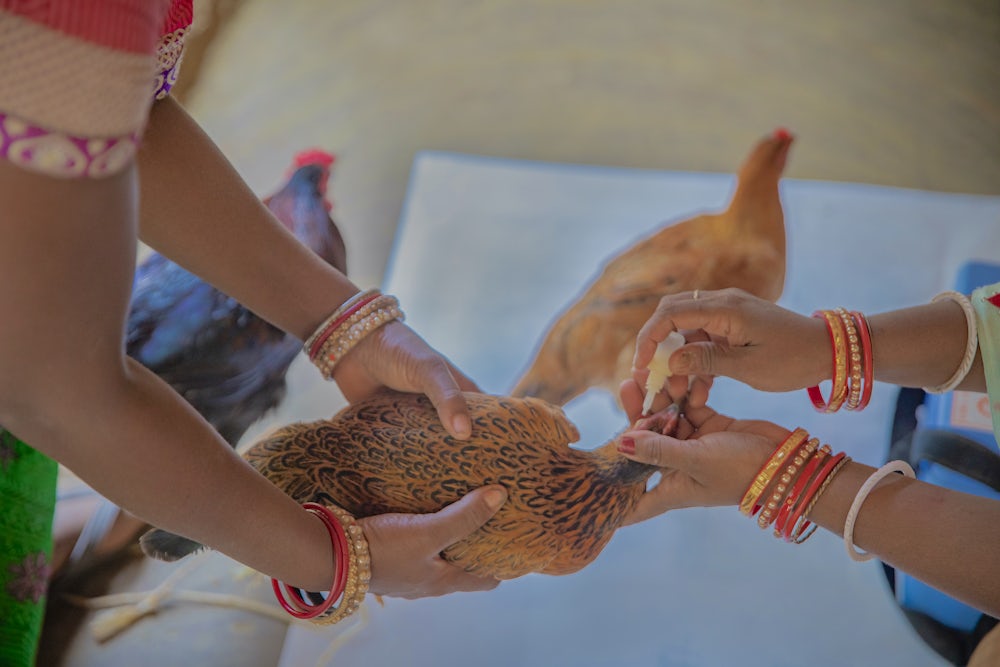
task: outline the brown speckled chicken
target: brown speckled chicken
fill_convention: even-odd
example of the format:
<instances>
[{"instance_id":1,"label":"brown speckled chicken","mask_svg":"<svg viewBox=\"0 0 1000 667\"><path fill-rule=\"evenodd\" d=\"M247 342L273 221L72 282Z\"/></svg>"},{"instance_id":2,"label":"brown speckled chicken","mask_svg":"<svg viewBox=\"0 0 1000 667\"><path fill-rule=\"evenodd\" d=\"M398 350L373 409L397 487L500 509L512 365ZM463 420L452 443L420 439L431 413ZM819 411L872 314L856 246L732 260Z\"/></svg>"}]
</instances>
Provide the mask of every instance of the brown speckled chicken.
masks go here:
<instances>
[{"instance_id":1,"label":"brown speckled chicken","mask_svg":"<svg viewBox=\"0 0 1000 667\"><path fill-rule=\"evenodd\" d=\"M510 392L514 396L534 396L561 406L591 387L603 386L616 396L618 384L630 375L636 335L664 295L697 289L704 290L738 287L766 299L776 300L782 292L785 272L785 239L784 218L778 187L793 136L781 128L758 142L737 172L737 188L726 210L669 224L610 260L595 281L550 327L536 353L535 359Z\"/></svg>"},{"instance_id":2,"label":"brown speckled chicken","mask_svg":"<svg viewBox=\"0 0 1000 667\"><path fill-rule=\"evenodd\" d=\"M473 420L472 438L463 442L448 435L426 396L387 391L343 409L333 419L288 425L255 443L243 456L279 488L300 502L336 503L358 517L391 512L424 513L436 511L482 485L499 483L508 489L508 501L481 529L445 550L444 558L474 573L509 579L533 572L557 575L575 572L596 558L644 492L646 481L656 468L620 457L613 440L592 452L569 447L578 437L578 431L559 408L540 400L466 393ZM639 427L662 431L670 423L663 412L640 421ZM150 554L171 560L172 553Z\"/></svg>"}]
</instances>

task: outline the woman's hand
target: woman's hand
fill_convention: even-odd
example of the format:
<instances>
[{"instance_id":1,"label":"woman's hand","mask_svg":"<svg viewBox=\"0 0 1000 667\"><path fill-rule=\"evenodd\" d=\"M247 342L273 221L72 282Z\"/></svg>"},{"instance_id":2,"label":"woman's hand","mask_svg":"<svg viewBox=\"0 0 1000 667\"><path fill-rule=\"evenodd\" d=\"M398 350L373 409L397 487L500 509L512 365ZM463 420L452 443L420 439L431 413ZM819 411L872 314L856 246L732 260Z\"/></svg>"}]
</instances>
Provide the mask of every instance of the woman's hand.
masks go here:
<instances>
[{"instance_id":1,"label":"woman's hand","mask_svg":"<svg viewBox=\"0 0 1000 667\"><path fill-rule=\"evenodd\" d=\"M832 369L832 348L824 321L792 312L738 289L726 289L718 291L680 294L663 297L655 312L639 332L633 364L635 381L643 383L657 345L672 331L682 332L689 342L670 356L670 367L674 375L668 383L668 393L676 399L688 392L688 376L698 376L707 389L711 376L728 376L763 391L789 391L816 385L830 376ZM697 384L692 382L690 402L694 407L704 405L708 391L696 390Z\"/></svg>"},{"instance_id":2,"label":"woman's hand","mask_svg":"<svg viewBox=\"0 0 1000 667\"><path fill-rule=\"evenodd\" d=\"M646 431L628 431L620 437L620 452L628 458L663 468L659 482L647 491L626 521L626 525L648 519L673 509L701 506L737 505L764 461L789 434L788 430L769 422L756 420L737 420L718 413L708 406L693 407L687 406L680 420L675 438ZM641 410L642 392L633 379L622 383L621 393L622 403L633 423Z\"/></svg>"},{"instance_id":3,"label":"woman's hand","mask_svg":"<svg viewBox=\"0 0 1000 667\"><path fill-rule=\"evenodd\" d=\"M402 391L426 394L436 408L444 426L453 436L466 439L471 434L471 421L462 391L480 391L476 384L427 343L409 327L397 320L381 327L369 335L341 360L334 372L335 380L348 401L353 402L369 396L383 386Z\"/></svg>"},{"instance_id":4,"label":"woman's hand","mask_svg":"<svg viewBox=\"0 0 1000 667\"><path fill-rule=\"evenodd\" d=\"M450 545L466 537L487 522L506 500L506 490L501 486L487 486L471 492L458 501L433 514L383 514L358 520L367 538L371 555L372 578L369 591L375 594L413 599L423 597L444 595L452 592L491 590L499 585L499 580L471 574L443 559L439 554Z\"/></svg>"}]
</instances>

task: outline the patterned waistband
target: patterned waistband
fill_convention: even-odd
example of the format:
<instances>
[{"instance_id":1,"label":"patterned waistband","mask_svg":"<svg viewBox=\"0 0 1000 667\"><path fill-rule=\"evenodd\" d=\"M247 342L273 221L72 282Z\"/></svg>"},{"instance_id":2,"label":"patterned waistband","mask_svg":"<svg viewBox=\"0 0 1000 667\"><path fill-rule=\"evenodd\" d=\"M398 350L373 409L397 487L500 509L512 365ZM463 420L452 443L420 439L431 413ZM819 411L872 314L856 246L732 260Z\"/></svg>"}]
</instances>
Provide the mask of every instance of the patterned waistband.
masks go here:
<instances>
[{"instance_id":1,"label":"patterned waistband","mask_svg":"<svg viewBox=\"0 0 1000 667\"><path fill-rule=\"evenodd\" d=\"M190 12L171 13L163 24L175 26L160 38L154 52L138 53L85 40L4 9L13 0L0 0L0 155L26 169L61 177L102 177L119 171L133 158L146 121L152 100L166 97L177 80L183 54L183 44L190 27ZM180 0L175 6L190 7L190 0Z\"/></svg>"}]
</instances>

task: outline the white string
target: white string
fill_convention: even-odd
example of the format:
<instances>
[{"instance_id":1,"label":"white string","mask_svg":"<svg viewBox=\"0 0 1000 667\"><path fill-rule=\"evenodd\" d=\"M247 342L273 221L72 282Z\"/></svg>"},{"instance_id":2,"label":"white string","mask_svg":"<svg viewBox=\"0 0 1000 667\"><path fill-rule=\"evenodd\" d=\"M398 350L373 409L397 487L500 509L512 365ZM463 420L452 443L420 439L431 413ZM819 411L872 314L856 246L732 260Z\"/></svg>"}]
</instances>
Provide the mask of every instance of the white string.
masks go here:
<instances>
[{"instance_id":1,"label":"white string","mask_svg":"<svg viewBox=\"0 0 1000 667\"><path fill-rule=\"evenodd\" d=\"M961 306L966 317L967 333L966 351L960 364L951 378L943 384L933 387L924 387L925 391L935 394L945 393L953 390L963 381L968 374L974 361L978 345L978 335L976 323L976 313L970 301L965 295L955 291L947 291L939 294L932 299L932 303L947 299L953 301Z\"/></svg>"},{"instance_id":2,"label":"white string","mask_svg":"<svg viewBox=\"0 0 1000 667\"><path fill-rule=\"evenodd\" d=\"M847 552L851 559L860 562L869 560L876 557L872 554L858 551L854 544L853 539L854 528L862 505L872 490L879 481L893 473L898 472L910 478L915 478L915 473L909 464L901 460L895 460L887 463L872 474L860 488L849 510L845 523L843 537Z\"/></svg>"}]
</instances>

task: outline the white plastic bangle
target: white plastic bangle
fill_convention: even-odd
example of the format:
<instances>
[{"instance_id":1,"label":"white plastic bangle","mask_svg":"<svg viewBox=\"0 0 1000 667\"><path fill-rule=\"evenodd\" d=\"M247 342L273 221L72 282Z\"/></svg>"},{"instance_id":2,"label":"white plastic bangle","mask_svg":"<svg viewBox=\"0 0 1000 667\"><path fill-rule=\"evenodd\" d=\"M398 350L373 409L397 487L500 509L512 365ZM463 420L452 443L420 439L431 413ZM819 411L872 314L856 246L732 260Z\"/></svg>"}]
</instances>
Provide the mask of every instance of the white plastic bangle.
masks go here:
<instances>
[{"instance_id":1,"label":"white plastic bangle","mask_svg":"<svg viewBox=\"0 0 1000 667\"><path fill-rule=\"evenodd\" d=\"M843 537L847 552L851 559L860 562L869 560L876 557L869 553L858 551L853 542L853 536L855 524L862 505L874 487L883 479L893 473L898 472L910 478L915 478L915 473L909 464L901 460L895 460L887 463L873 473L860 488L851 506L846 519L843 533Z\"/></svg>"},{"instance_id":2,"label":"white plastic bangle","mask_svg":"<svg viewBox=\"0 0 1000 667\"><path fill-rule=\"evenodd\" d=\"M965 295L955 291L947 291L939 294L932 299L932 303L946 299L954 301L962 308L966 318L967 330L967 338L966 351L960 364L951 378L943 384L932 387L924 387L925 391L935 394L945 393L953 390L963 381L971 369L978 347L978 335L975 311L970 301Z\"/></svg>"}]
</instances>

